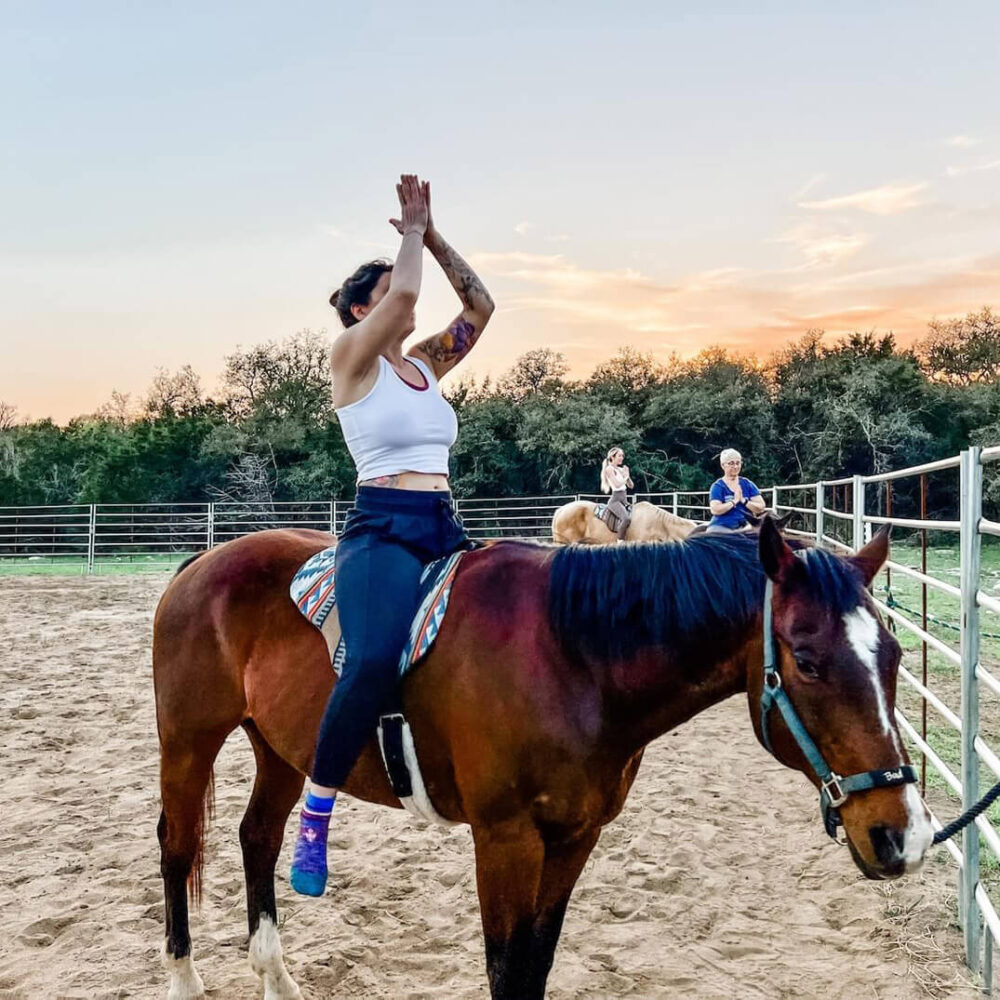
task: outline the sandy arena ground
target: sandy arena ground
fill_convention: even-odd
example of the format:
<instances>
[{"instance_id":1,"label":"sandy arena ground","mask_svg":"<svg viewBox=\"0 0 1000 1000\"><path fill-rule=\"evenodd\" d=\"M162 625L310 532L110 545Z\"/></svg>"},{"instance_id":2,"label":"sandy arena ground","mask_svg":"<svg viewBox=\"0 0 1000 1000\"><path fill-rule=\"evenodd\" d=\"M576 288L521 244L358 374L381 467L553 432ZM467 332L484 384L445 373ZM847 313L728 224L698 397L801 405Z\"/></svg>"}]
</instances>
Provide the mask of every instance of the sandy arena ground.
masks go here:
<instances>
[{"instance_id":1,"label":"sandy arena ground","mask_svg":"<svg viewBox=\"0 0 1000 1000\"><path fill-rule=\"evenodd\" d=\"M736 698L667 736L650 749L624 813L604 834L577 887L549 983L552 1000L610 998L893 1000L979 997L965 975L954 911L955 867L940 848L921 875L888 885L862 881L847 853L824 836L811 785L773 762L752 739L745 703ZM153 610L167 575L112 577L0 577L0 1000L100 1000L166 997L166 979L161 969L162 897L155 830L158 813L157 745L151 686L150 637ZM415 824L403 813L347 800L338 806L332 838L332 890L318 902L294 896L286 883L292 820L279 866L278 896L285 956L307 998L487 998L469 832L463 828L445 832ZM246 1000L262 995L247 964L243 885L236 831L250 789L252 757L244 735L235 733L217 767L217 819L209 834L204 905L192 918L194 956L211 998Z\"/></svg>"}]
</instances>

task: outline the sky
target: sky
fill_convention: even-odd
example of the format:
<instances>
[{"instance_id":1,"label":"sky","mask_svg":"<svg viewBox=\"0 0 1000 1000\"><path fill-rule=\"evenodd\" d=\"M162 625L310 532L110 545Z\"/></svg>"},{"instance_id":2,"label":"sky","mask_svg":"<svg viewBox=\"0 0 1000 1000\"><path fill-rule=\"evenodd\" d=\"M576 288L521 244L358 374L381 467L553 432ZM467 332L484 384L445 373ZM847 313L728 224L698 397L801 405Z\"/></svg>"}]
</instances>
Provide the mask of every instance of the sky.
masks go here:
<instances>
[{"instance_id":1,"label":"sky","mask_svg":"<svg viewBox=\"0 0 1000 1000\"><path fill-rule=\"evenodd\" d=\"M928 323L1000 303L1000 6L994 3L673 3L506 2L502 4L257 2L91 3L7 0L0 43L0 115L5 133L0 168L0 397L23 417L67 419L97 409L115 390L140 397L157 370L192 365L212 392L228 353L305 329L339 331L328 295L365 258L395 255L396 178L405 170L430 179L437 228L478 271L499 306L490 326L459 372L497 375L524 351L545 345L565 354L572 374L582 376L625 344L666 359L718 345L763 356L809 329L893 331L903 345L926 333ZM451 288L428 256L418 314L418 338L441 330L458 310Z\"/></svg>"}]
</instances>

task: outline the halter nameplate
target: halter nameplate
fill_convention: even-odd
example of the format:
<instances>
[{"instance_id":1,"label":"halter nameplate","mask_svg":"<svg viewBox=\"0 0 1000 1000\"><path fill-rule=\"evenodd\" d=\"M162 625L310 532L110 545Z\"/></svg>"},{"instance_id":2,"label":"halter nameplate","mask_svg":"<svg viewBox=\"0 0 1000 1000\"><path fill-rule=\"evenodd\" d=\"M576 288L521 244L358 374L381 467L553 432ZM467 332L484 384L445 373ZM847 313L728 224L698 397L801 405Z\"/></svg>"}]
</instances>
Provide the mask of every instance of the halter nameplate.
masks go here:
<instances>
[{"instance_id":1,"label":"halter nameplate","mask_svg":"<svg viewBox=\"0 0 1000 1000\"><path fill-rule=\"evenodd\" d=\"M763 617L764 670L761 697L761 734L765 747L778 760L770 740L768 718L771 706L777 706L786 725L820 782L820 809L826 831L834 839L841 822L839 807L845 803L851 794L877 788L891 788L918 781L917 771L910 765L901 765L894 768L870 771L844 777L833 772L803 724L783 687L775 656L772 615L773 582L768 578L765 590Z\"/></svg>"}]
</instances>

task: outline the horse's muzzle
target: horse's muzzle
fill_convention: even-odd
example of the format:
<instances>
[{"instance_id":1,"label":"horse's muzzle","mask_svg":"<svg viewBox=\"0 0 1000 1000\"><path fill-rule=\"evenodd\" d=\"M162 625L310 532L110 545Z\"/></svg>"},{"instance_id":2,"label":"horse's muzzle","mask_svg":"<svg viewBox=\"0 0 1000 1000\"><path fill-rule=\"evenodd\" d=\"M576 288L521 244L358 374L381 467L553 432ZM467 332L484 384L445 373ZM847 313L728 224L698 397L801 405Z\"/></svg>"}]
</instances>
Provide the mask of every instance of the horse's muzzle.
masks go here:
<instances>
[{"instance_id":1,"label":"horse's muzzle","mask_svg":"<svg viewBox=\"0 0 1000 1000\"><path fill-rule=\"evenodd\" d=\"M883 826L874 826L869 829L868 835L879 866L881 878L893 878L898 877L906 871L905 844L905 832L891 827Z\"/></svg>"},{"instance_id":2,"label":"horse's muzzle","mask_svg":"<svg viewBox=\"0 0 1000 1000\"><path fill-rule=\"evenodd\" d=\"M865 857L849 836L847 842L856 865L867 878L874 880L892 880L916 871L922 866L926 852L931 842L930 837L924 835L925 831L920 828L914 829L910 827L904 830L884 825L873 825L866 831L874 858Z\"/></svg>"}]
</instances>

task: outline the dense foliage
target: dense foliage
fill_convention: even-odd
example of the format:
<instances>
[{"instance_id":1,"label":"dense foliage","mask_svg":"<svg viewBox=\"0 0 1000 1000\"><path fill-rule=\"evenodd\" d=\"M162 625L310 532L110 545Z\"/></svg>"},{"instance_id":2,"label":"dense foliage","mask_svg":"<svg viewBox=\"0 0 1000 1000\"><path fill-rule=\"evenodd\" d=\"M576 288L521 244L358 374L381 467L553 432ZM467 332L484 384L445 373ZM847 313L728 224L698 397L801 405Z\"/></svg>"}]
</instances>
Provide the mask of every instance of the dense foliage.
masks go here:
<instances>
[{"instance_id":1,"label":"dense foliage","mask_svg":"<svg viewBox=\"0 0 1000 1000\"><path fill-rule=\"evenodd\" d=\"M1000 443L1000 319L986 309L959 321L932 324L927 337L912 349L899 349L891 335L856 334L830 344L815 330L764 362L713 347L690 360L661 363L626 346L584 380L569 380L564 357L546 348L527 352L500 380L458 381L446 390L459 413L461 432L453 457L453 482L457 495L494 496L597 491L600 460L612 444L624 447L638 490L704 489L718 475L717 455L731 445L744 452L747 474L759 482L799 482L893 469L952 455L970 443ZM353 467L330 404L326 336L305 331L285 340L240 350L227 359L218 399L206 397L193 370L157 374L145 398L136 402L117 393L93 415L77 417L61 428L49 420L21 423L11 407L0 402L0 505L345 498L353 495Z\"/></svg>"}]
</instances>

